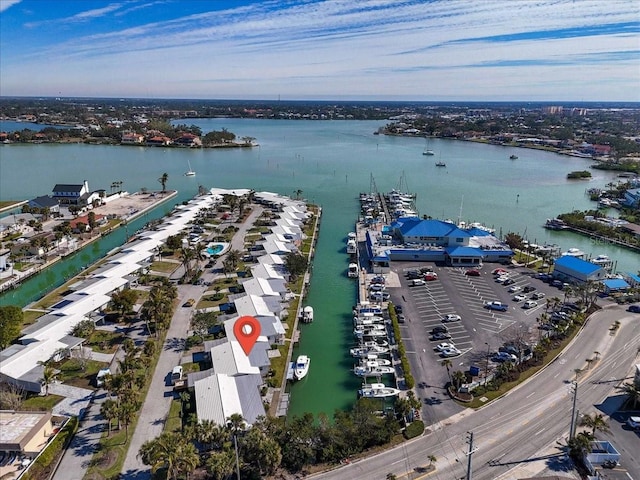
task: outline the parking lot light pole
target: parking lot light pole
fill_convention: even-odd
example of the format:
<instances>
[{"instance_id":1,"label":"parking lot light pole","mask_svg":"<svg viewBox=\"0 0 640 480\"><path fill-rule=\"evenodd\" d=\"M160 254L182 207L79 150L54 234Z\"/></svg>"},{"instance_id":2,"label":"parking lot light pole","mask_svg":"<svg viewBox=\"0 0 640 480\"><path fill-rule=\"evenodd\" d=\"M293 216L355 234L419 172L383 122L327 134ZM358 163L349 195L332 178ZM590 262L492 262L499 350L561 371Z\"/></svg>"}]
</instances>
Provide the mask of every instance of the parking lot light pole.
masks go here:
<instances>
[{"instance_id":1,"label":"parking lot light pole","mask_svg":"<svg viewBox=\"0 0 640 480\"><path fill-rule=\"evenodd\" d=\"M487 353L485 365L484 382L484 386L486 387L487 378L488 374L488 367L490 351L490 346L488 342L485 342L485 345L487 345Z\"/></svg>"}]
</instances>

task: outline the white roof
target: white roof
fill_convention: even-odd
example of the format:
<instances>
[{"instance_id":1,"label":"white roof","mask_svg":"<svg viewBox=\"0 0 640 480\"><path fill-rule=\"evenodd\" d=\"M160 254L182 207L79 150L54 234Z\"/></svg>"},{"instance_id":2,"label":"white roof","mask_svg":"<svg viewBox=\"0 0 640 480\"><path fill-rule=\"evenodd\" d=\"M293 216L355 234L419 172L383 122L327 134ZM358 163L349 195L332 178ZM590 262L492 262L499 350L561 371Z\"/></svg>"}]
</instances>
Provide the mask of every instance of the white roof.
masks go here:
<instances>
[{"instance_id":1,"label":"white roof","mask_svg":"<svg viewBox=\"0 0 640 480\"><path fill-rule=\"evenodd\" d=\"M266 254L261 256L260 255L257 259L257 260L260 264L269 265L284 265L284 260L282 256L274 254Z\"/></svg>"},{"instance_id":2,"label":"white roof","mask_svg":"<svg viewBox=\"0 0 640 480\"><path fill-rule=\"evenodd\" d=\"M284 279L284 277L275 270L271 265L267 264L259 264L252 267L251 269L254 277L269 278L275 278Z\"/></svg>"},{"instance_id":3,"label":"white roof","mask_svg":"<svg viewBox=\"0 0 640 480\"><path fill-rule=\"evenodd\" d=\"M244 352L238 341L235 340L223 343L214 347L210 350L210 354L214 372L226 374L232 376L240 374L260 374L259 368L251 365L249 358Z\"/></svg>"},{"instance_id":4,"label":"white roof","mask_svg":"<svg viewBox=\"0 0 640 480\"><path fill-rule=\"evenodd\" d=\"M258 278L253 277L242 283L243 288L248 295L265 296L280 296L279 292L273 290L272 286L267 279L258 277Z\"/></svg>"},{"instance_id":5,"label":"white roof","mask_svg":"<svg viewBox=\"0 0 640 480\"><path fill-rule=\"evenodd\" d=\"M238 315L241 316L249 316L268 315L273 314L262 297L255 295L245 295L245 296L238 298L234 301Z\"/></svg>"}]
</instances>

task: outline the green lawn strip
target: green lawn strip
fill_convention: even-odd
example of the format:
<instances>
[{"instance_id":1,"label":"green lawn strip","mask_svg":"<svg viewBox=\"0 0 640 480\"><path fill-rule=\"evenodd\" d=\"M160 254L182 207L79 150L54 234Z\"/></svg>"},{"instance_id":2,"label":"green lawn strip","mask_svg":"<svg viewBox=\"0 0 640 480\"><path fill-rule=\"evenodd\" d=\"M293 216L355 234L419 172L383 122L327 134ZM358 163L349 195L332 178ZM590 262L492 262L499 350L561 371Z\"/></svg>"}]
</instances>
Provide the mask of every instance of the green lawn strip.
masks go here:
<instances>
[{"instance_id":1,"label":"green lawn strip","mask_svg":"<svg viewBox=\"0 0 640 480\"><path fill-rule=\"evenodd\" d=\"M36 320L42 316L46 314L47 313L39 310L23 310L23 326L26 326L35 323Z\"/></svg>"},{"instance_id":2,"label":"green lawn strip","mask_svg":"<svg viewBox=\"0 0 640 480\"><path fill-rule=\"evenodd\" d=\"M20 407L21 410L32 411L51 411L55 405L65 398L61 396L50 394L47 396L34 395L29 397L23 401Z\"/></svg>"},{"instance_id":3,"label":"green lawn strip","mask_svg":"<svg viewBox=\"0 0 640 480\"><path fill-rule=\"evenodd\" d=\"M167 418L165 422L164 428L163 432L180 432L182 429L182 419L181 415L182 411L182 402L180 398L177 398L172 400Z\"/></svg>"},{"instance_id":4,"label":"green lawn strip","mask_svg":"<svg viewBox=\"0 0 640 480\"><path fill-rule=\"evenodd\" d=\"M274 386L278 386L282 384L282 381L286 371L287 365L288 345L281 345L277 347L281 355L279 357L271 358L271 368L275 374L267 381Z\"/></svg>"}]
</instances>

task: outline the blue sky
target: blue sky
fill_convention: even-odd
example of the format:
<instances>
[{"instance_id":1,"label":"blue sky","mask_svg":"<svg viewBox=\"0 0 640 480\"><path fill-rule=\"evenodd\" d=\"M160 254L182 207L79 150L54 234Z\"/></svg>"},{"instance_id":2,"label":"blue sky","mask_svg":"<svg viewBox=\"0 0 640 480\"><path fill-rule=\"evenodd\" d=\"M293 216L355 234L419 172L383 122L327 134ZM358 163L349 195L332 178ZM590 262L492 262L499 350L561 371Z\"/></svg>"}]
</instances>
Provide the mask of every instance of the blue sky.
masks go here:
<instances>
[{"instance_id":1,"label":"blue sky","mask_svg":"<svg viewBox=\"0 0 640 480\"><path fill-rule=\"evenodd\" d=\"M4 96L66 96L184 98L385 100L482 101L640 101L640 0L281 0L261 1L197 0L0 0L0 94Z\"/></svg>"}]
</instances>

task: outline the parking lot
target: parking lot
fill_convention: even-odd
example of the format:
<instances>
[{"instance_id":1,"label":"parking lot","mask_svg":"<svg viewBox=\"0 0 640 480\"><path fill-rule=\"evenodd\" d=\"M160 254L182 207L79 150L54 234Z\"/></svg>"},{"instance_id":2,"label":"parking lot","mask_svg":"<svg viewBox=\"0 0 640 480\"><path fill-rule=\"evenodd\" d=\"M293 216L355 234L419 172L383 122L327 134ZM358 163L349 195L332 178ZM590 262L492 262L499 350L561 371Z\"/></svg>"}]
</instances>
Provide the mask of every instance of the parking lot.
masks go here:
<instances>
[{"instance_id":1,"label":"parking lot","mask_svg":"<svg viewBox=\"0 0 640 480\"><path fill-rule=\"evenodd\" d=\"M449 379L449 372L443 366L442 361L447 357L451 362L450 371L460 370L466 371L473 365L478 367L484 372L487 367L491 368L503 358L494 357L503 344L516 336L535 342L541 333L537 318L546 310L546 298L563 297L562 292L536 278L532 271L516 267L505 267L510 280L506 286L496 281L496 276L491 272L498 266L486 265L473 275L466 275L467 269L420 263L399 262L393 264L391 276L395 280L388 283L391 302L402 306L406 320L401 326L402 336L416 382L425 402L431 405L445 405L448 398L441 389ZM423 269L421 279L430 266L434 273L428 281L420 282L408 277L408 272ZM506 311L487 309L486 303L497 302L507 305ZM458 315L460 320L446 321L446 315ZM545 296L538 300L531 300L531 296L540 292ZM434 329L442 331L444 326L447 333L433 336ZM515 295L524 295L520 301L513 300ZM444 413L455 413L455 408L451 407ZM525 301L531 301L530 308L524 308ZM526 287L529 292L523 293ZM441 343L453 344L448 346Z\"/></svg>"}]
</instances>

